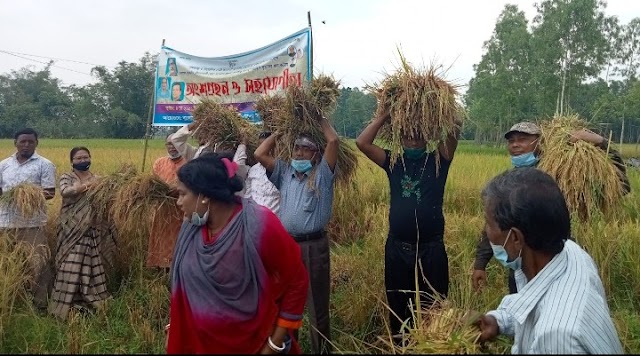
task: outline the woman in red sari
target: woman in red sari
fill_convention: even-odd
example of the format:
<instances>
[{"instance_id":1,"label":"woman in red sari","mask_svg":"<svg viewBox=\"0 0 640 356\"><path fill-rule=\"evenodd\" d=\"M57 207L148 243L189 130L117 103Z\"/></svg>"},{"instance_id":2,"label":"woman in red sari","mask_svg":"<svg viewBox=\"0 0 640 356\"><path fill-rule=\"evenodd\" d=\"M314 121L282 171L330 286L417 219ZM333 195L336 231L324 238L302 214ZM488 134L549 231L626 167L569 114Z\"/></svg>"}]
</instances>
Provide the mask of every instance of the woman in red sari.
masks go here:
<instances>
[{"instance_id":1,"label":"woman in red sari","mask_svg":"<svg viewBox=\"0 0 640 356\"><path fill-rule=\"evenodd\" d=\"M227 155L210 153L187 163L178 171L178 205L184 213L185 221L181 228L175 250L172 268L172 289L167 348L167 353L299 353L299 347L292 337L293 331L300 327L308 288L308 276L303 264L299 247L286 231L274 213L251 200L239 198L233 194L242 189L242 182L236 175L237 165Z\"/></svg>"}]
</instances>

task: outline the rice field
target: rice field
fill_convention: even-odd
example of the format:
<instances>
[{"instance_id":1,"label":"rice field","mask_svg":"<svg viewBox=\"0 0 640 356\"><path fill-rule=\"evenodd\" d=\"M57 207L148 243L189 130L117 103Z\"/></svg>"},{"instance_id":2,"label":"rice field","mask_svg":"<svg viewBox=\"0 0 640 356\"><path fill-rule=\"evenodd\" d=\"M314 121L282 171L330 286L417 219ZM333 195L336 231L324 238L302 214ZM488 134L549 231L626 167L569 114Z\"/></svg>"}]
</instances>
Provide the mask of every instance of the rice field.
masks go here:
<instances>
[{"instance_id":1,"label":"rice field","mask_svg":"<svg viewBox=\"0 0 640 356\"><path fill-rule=\"evenodd\" d=\"M353 182L336 190L333 219L329 227L334 244L332 248L332 335L336 351L346 353L388 353L394 351L389 348L383 280L383 251L387 228L389 191L384 172L359 154L359 165ZM93 315L74 315L66 324L36 313L22 293L0 292L0 353L164 353L164 327L168 317L168 278L165 274L143 268L143 256L137 256L120 283L110 286L115 298ZM497 306L502 296L507 290L506 269L494 262L488 265L489 285L482 293L476 294L471 287L471 276L475 246L483 226L480 190L489 179L511 165L505 148L485 147L463 141L459 147L451 167L445 193L446 245L449 256L450 290L449 305L459 310L484 312ZM640 353L640 185L640 171L628 168L633 192L623 199L622 211L609 220L594 218L586 222L573 221L572 230L578 242L586 248L598 265L618 332L627 353ZM144 142L140 140L63 140L41 139L37 152L55 163L58 175L70 169L69 150L74 146L87 146L92 152L92 172L102 175L112 173L125 163L135 164L140 170ZM11 256L4 253L0 257L0 290L5 291L21 279L11 275L17 269L9 263ZM162 140L151 140L145 170L149 171L153 160L166 154ZM0 159L14 153L13 140L0 140ZM60 205L60 195L47 202L52 226ZM640 157L636 145L626 145L621 149L625 157ZM416 338L415 350L435 350L428 340ZM501 340L502 344L481 352L508 350L508 340ZM307 332L303 329L300 334L303 348L308 351ZM147 239L138 235L130 239Z\"/></svg>"}]
</instances>

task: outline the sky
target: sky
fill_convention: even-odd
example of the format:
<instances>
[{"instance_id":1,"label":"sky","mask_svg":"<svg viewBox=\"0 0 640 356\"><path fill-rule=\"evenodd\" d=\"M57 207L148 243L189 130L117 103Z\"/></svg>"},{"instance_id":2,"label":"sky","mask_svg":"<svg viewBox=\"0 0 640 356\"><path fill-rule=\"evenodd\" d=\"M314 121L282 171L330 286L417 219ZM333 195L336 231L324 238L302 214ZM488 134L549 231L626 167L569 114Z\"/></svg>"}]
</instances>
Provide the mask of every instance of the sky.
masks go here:
<instances>
[{"instance_id":1,"label":"sky","mask_svg":"<svg viewBox=\"0 0 640 356\"><path fill-rule=\"evenodd\" d=\"M479 62L483 53L482 44L490 38L499 14L507 3L515 4L524 11L530 23L536 13L533 0L294 0L211 0L110 0L76 1L0 0L0 41L0 73L6 73L30 65L35 70L41 69L50 58L68 59L86 63L56 60L52 73L66 85L82 85L96 81L89 73L93 65L103 65L111 68L121 61L136 62L147 51L154 53L159 51L163 38L167 47L196 56L207 57L226 56L255 49L279 40L307 26L307 11L311 12L313 35L314 73L331 74L345 86L360 87L377 82L398 67L397 46L414 66L436 63L446 68L445 78L464 87L473 76L473 65ZM640 16L640 0L608 0L607 15L617 15L622 23L628 23L633 17ZM23 54L9 55L5 51Z\"/></svg>"}]
</instances>

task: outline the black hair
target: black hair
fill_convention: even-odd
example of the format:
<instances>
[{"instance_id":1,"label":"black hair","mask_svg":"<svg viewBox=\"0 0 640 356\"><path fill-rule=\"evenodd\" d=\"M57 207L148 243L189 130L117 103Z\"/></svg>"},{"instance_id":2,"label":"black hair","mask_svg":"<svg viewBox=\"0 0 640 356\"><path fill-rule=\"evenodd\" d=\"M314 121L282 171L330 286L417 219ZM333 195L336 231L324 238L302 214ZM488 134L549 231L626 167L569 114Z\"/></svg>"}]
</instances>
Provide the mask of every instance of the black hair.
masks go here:
<instances>
[{"instance_id":1,"label":"black hair","mask_svg":"<svg viewBox=\"0 0 640 356\"><path fill-rule=\"evenodd\" d=\"M259 139L265 139L271 136L272 132L268 131L264 131L259 134Z\"/></svg>"},{"instance_id":2,"label":"black hair","mask_svg":"<svg viewBox=\"0 0 640 356\"><path fill-rule=\"evenodd\" d=\"M79 146L72 148L70 152L70 161L72 161L75 154L80 151L86 151L89 155L91 158L91 154L89 150L89 149L83 146Z\"/></svg>"},{"instance_id":3,"label":"black hair","mask_svg":"<svg viewBox=\"0 0 640 356\"><path fill-rule=\"evenodd\" d=\"M240 178L236 175L231 178L228 177L228 173L225 165L222 161L222 158L226 158L231 162L233 156L226 151L221 153L206 153L193 160L189 161L179 169L177 175L179 180L194 193L202 195L219 202L230 203L235 201L235 193L243 189L243 183Z\"/></svg>"},{"instance_id":4,"label":"black hair","mask_svg":"<svg viewBox=\"0 0 640 356\"><path fill-rule=\"evenodd\" d=\"M523 234L526 245L533 249L553 256L563 250L564 241L570 237L570 216L565 199L559 187L552 177L540 170L532 167L524 167L522 168L515 168L502 173L491 180L482 191L484 206L493 217L502 231L506 231L511 228L518 228Z\"/></svg>"},{"instance_id":5,"label":"black hair","mask_svg":"<svg viewBox=\"0 0 640 356\"><path fill-rule=\"evenodd\" d=\"M172 84L172 88L176 86L179 86L181 89L182 90L181 82L175 82Z\"/></svg>"},{"instance_id":6,"label":"black hair","mask_svg":"<svg viewBox=\"0 0 640 356\"><path fill-rule=\"evenodd\" d=\"M34 135L34 136L37 142L38 138L38 135L36 131L34 129L30 128L25 128L16 132L14 136L14 141L17 141L20 135Z\"/></svg>"}]
</instances>

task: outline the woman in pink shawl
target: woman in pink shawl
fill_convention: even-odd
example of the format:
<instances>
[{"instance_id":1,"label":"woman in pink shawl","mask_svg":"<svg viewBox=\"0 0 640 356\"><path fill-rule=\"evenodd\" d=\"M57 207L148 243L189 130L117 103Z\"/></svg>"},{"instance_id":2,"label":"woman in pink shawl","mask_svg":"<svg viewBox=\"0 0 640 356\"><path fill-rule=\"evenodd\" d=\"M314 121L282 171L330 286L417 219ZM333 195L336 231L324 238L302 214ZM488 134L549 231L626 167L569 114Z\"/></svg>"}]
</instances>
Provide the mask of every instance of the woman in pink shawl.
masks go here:
<instances>
[{"instance_id":1,"label":"woman in pink shawl","mask_svg":"<svg viewBox=\"0 0 640 356\"><path fill-rule=\"evenodd\" d=\"M211 154L204 155L185 164L178 172L178 206L184 211L185 221L181 228L174 255L172 270L172 289L167 348L167 353L299 353L299 348L292 336L294 330L300 327L308 288L308 277L302 261L300 249L273 213L250 199L240 199L234 194L242 189L242 182L236 175L237 166L226 154Z\"/></svg>"}]
</instances>

